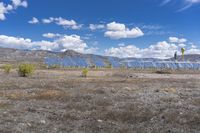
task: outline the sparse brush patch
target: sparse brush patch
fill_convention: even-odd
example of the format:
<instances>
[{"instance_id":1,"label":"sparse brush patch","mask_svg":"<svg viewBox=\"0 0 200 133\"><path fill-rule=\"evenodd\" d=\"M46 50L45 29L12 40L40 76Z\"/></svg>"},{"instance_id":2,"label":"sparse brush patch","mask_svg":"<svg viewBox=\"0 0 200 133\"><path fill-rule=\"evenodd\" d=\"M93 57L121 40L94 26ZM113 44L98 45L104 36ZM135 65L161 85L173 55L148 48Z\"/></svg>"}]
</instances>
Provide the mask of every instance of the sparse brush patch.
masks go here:
<instances>
[{"instance_id":1,"label":"sparse brush patch","mask_svg":"<svg viewBox=\"0 0 200 133\"><path fill-rule=\"evenodd\" d=\"M89 66L89 68L93 69L97 69L97 66L95 64L91 64L93 65Z\"/></svg>"},{"instance_id":2,"label":"sparse brush patch","mask_svg":"<svg viewBox=\"0 0 200 133\"><path fill-rule=\"evenodd\" d=\"M35 65L31 64L23 64L19 65L18 69L18 73L20 77L27 77L31 75L35 70Z\"/></svg>"},{"instance_id":3,"label":"sparse brush patch","mask_svg":"<svg viewBox=\"0 0 200 133\"><path fill-rule=\"evenodd\" d=\"M4 65L3 68L5 73L9 74L11 72L12 66L8 64L6 65Z\"/></svg>"},{"instance_id":4,"label":"sparse brush patch","mask_svg":"<svg viewBox=\"0 0 200 133\"><path fill-rule=\"evenodd\" d=\"M62 67L59 65L56 64L48 66L48 69L60 69Z\"/></svg>"},{"instance_id":5,"label":"sparse brush patch","mask_svg":"<svg viewBox=\"0 0 200 133\"><path fill-rule=\"evenodd\" d=\"M46 91L42 91L36 92L36 95L31 97L32 99L41 100L49 100L54 99L61 98L65 95L64 92L57 90L44 90Z\"/></svg>"},{"instance_id":6,"label":"sparse brush patch","mask_svg":"<svg viewBox=\"0 0 200 133\"><path fill-rule=\"evenodd\" d=\"M6 109L10 107L10 104L6 103L0 103L0 111L2 109Z\"/></svg>"},{"instance_id":7,"label":"sparse brush patch","mask_svg":"<svg viewBox=\"0 0 200 133\"><path fill-rule=\"evenodd\" d=\"M86 68L85 67L82 71L82 77L87 77L88 75L89 70Z\"/></svg>"},{"instance_id":8,"label":"sparse brush patch","mask_svg":"<svg viewBox=\"0 0 200 133\"><path fill-rule=\"evenodd\" d=\"M154 72L157 74L172 74L172 72L167 70L159 70Z\"/></svg>"},{"instance_id":9,"label":"sparse brush patch","mask_svg":"<svg viewBox=\"0 0 200 133\"><path fill-rule=\"evenodd\" d=\"M121 69L126 69L126 66L125 65L121 65L120 68Z\"/></svg>"},{"instance_id":10,"label":"sparse brush patch","mask_svg":"<svg viewBox=\"0 0 200 133\"><path fill-rule=\"evenodd\" d=\"M108 69L109 69L113 68L112 64L108 64L108 65L104 67Z\"/></svg>"},{"instance_id":11,"label":"sparse brush patch","mask_svg":"<svg viewBox=\"0 0 200 133\"><path fill-rule=\"evenodd\" d=\"M26 96L26 94L22 91L16 91L18 92L14 92L6 94L5 93L5 97L9 99L10 100L21 100L25 98Z\"/></svg>"}]
</instances>

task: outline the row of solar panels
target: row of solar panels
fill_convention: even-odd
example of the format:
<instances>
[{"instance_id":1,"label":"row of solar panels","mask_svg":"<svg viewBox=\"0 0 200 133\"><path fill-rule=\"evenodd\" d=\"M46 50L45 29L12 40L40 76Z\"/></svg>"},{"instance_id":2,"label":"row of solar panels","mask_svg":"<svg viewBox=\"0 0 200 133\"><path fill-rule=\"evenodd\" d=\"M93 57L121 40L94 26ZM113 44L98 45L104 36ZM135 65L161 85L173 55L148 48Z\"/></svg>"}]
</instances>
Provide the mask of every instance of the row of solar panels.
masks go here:
<instances>
[{"instance_id":1,"label":"row of solar panels","mask_svg":"<svg viewBox=\"0 0 200 133\"><path fill-rule=\"evenodd\" d=\"M129 62L125 63L127 64L127 67L132 68L138 68L145 69L150 68L165 69L200 69L200 63L183 62L138 62L132 61L134 62Z\"/></svg>"},{"instance_id":2,"label":"row of solar panels","mask_svg":"<svg viewBox=\"0 0 200 133\"><path fill-rule=\"evenodd\" d=\"M69 57L67 56L63 58L55 57L49 57L45 58L45 64L52 66L57 65L65 67L88 67L94 65L98 67L104 67L108 66L108 64L112 65L112 67L117 68L122 67L135 68L139 68L143 69L152 68L162 69L166 68L173 69L200 69L200 63L183 62L165 61L141 61L135 60L129 61L131 60L125 61L127 60L121 60L117 58L111 57L107 57L106 61L104 58L99 58L95 56L92 56L90 59L82 57Z\"/></svg>"}]
</instances>

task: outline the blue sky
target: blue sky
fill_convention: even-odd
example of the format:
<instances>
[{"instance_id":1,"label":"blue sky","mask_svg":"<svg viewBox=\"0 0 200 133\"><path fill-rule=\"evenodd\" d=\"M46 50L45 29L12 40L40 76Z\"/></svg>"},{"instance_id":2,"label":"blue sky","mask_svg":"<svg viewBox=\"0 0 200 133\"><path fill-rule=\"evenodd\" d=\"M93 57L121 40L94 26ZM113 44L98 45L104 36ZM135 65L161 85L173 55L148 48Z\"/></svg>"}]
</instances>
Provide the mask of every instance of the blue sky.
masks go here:
<instances>
[{"instance_id":1,"label":"blue sky","mask_svg":"<svg viewBox=\"0 0 200 133\"><path fill-rule=\"evenodd\" d=\"M19 48L24 49L39 49L55 51L63 51L70 49L84 53L90 53L122 57L144 57L167 58L172 57L175 51L179 51L183 47L185 48L187 54L200 54L200 31L200 15L197 14L200 12L200 0L42 0L38 1L34 0L1 0L0 5L0 46L3 47Z\"/></svg>"}]
</instances>

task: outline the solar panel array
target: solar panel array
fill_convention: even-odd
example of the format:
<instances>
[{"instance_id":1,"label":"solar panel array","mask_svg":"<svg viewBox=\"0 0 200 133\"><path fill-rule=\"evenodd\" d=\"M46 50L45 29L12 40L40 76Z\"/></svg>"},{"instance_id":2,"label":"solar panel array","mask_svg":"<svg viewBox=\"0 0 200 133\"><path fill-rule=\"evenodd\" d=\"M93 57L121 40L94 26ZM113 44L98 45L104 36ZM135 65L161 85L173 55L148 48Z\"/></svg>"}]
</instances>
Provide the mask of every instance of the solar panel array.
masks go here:
<instances>
[{"instance_id":1,"label":"solar panel array","mask_svg":"<svg viewBox=\"0 0 200 133\"><path fill-rule=\"evenodd\" d=\"M109 64L108 63L112 65L113 68L118 68L123 66L124 67L131 68L148 69L146 68L163 69L200 69L200 63L196 62L185 62L169 61L153 60L155 61L150 60L150 61L147 60L143 61L142 59L138 60L138 59L133 60L121 59L114 57L110 57L102 58L98 56L92 56L87 58L78 56L70 57L71 56L66 56L62 58L58 57L49 57L45 58L45 64L49 65L50 66L58 65L64 67L88 67L94 65L98 67L105 67Z\"/></svg>"},{"instance_id":2,"label":"solar panel array","mask_svg":"<svg viewBox=\"0 0 200 133\"><path fill-rule=\"evenodd\" d=\"M128 61L130 62L125 62L127 63L127 67L130 68L138 68L145 69L149 68L160 69L200 69L200 63L196 62L184 62L168 61L157 61L153 62L147 61Z\"/></svg>"}]
</instances>

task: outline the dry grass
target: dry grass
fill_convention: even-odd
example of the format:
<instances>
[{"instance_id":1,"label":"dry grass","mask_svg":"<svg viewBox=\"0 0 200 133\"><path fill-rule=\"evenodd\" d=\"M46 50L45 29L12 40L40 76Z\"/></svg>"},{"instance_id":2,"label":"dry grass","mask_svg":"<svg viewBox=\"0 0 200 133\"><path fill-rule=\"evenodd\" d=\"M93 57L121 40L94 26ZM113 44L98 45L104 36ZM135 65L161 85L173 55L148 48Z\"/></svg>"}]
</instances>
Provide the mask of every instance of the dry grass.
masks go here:
<instances>
[{"instance_id":1,"label":"dry grass","mask_svg":"<svg viewBox=\"0 0 200 133\"><path fill-rule=\"evenodd\" d=\"M45 90L41 91L36 92L36 94L30 98L33 98L31 99L42 100L48 100L62 98L64 95L65 97L65 92L58 90Z\"/></svg>"},{"instance_id":2,"label":"dry grass","mask_svg":"<svg viewBox=\"0 0 200 133\"><path fill-rule=\"evenodd\" d=\"M199 113L200 102L199 98L200 94L199 88L200 84L200 76L196 75L180 75L175 74L165 75L161 75L150 73L136 73L124 70L124 72L112 71L96 71L90 70L90 74L89 78L81 78L80 76L81 70L72 71L70 70L40 70L30 77L26 78L19 78L17 73L12 73L5 78L4 73L0 71L0 98L11 104L12 106L6 103L0 104L0 113L7 113L4 115L0 115L0 132L14 132L18 129L23 129L24 132L46 132L50 131L55 132L81 132L94 133L98 132L102 133L119 132L142 132L165 132L169 130L172 132L181 132L185 133L192 132L198 132L200 125L199 121L200 117ZM124 80L127 75L133 75L133 77L129 77L128 80ZM41 119L45 121L45 125L40 123ZM120 74L115 77L115 73ZM108 73L109 77L105 77ZM29 127L27 123L32 126Z\"/></svg>"},{"instance_id":3,"label":"dry grass","mask_svg":"<svg viewBox=\"0 0 200 133\"><path fill-rule=\"evenodd\" d=\"M193 105L198 106L200 107L200 98L197 98L193 100L192 103Z\"/></svg>"},{"instance_id":4,"label":"dry grass","mask_svg":"<svg viewBox=\"0 0 200 133\"><path fill-rule=\"evenodd\" d=\"M31 99L40 100L45 100L58 99L64 97L65 95L66 97L65 92L57 90L46 90L38 91L34 91L30 93L25 92L27 91L21 90L17 90L19 91L5 93L5 95L4 96L9 99L12 100L33 100Z\"/></svg>"},{"instance_id":5,"label":"dry grass","mask_svg":"<svg viewBox=\"0 0 200 133\"><path fill-rule=\"evenodd\" d=\"M2 109L6 109L10 108L11 104L5 103L0 103L0 111Z\"/></svg>"},{"instance_id":6,"label":"dry grass","mask_svg":"<svg viewBox=\"0 0 200 133\"><path fill-rule=\"evenodd\" d=\"M4 94L5 97L11 100L21 100L27 97L27 93L26 95L23 91L12 91L14 92L9 92Z\"/></svg>"},{"instance_id":7,"label":"dry grass","mask_svg":"<svg viewBox=\"0 0 200 133\"><path fill-rule=\"evenodd\" d=\"M157 70L159 71L155 71L154 73L159 74L172 74L172 72L168 70Z\"/></svg>"},{"instance_id":8,"label":"dry grass","mask_svg":"<svg viewBox=\"0 0 200 133\"><path fill-rule=\"evenodd\" d=\"M176 93L178 91L174 88L165 88L160 90L163 92L172 93Z\"/></svg>"}]
</instances>

